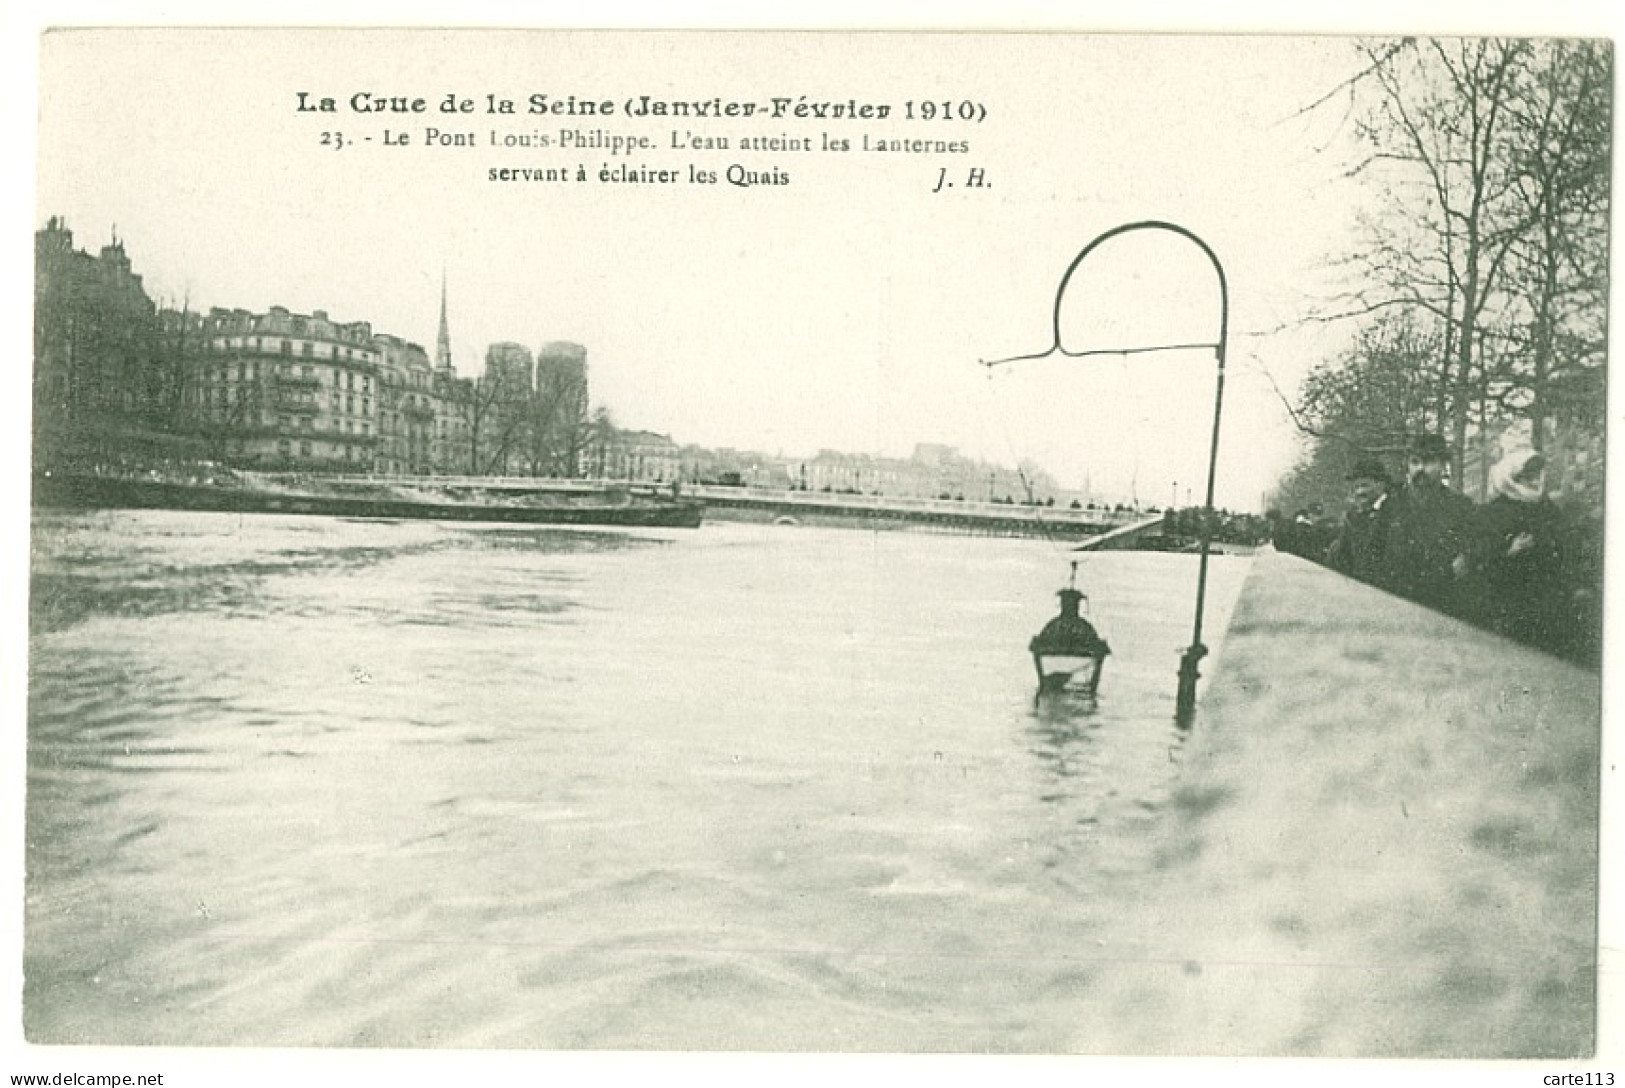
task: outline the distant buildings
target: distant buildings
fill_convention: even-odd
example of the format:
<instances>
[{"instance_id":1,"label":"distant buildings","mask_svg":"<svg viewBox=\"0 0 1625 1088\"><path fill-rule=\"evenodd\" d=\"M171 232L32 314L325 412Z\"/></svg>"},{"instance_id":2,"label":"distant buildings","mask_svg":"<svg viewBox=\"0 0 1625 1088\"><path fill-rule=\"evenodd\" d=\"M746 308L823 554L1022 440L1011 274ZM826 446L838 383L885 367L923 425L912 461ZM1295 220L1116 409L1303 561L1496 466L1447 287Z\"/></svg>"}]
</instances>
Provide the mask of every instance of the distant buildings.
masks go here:
<instances>
[{"instance_id":1,"label":"distant buildings","mask_svg":"<svg viewBox=\"0 0 1625 1088\"><path fill-rule=\"evenodd\" d=\"M514 476L528 475L529 445L527 440L534 387L534 359L529 349L518 343L500 342L488 345L484 374L478 385L472 410L476 450L475 473L481 475Z\"/></svg>"},{"instance_id":2,"label":"distant buildings","mask_svg":"<svg viewBox=\"0 0 1625 1088\"><path fill-rule=\"evenodd\" d=\"M176 459L211 460L247 469L406 474L468 473L475 460L472 436L475 384L454 374L443 291L439 342L433 368L422 346L390 334L375 333L367 321L341 323L319 310L305 316L276 305L263 313L214 307L206 313L155 307L117 239L94 256L74 248L72 232L54 216L36 236L34 405L36 465L92 465L104 469Z\"/></svg>"},{"instance_id":3,"label":"distant buildings","mask_svg":"<svg viewBox=\"0 0 1625 1088\"><path fill-rule=\"evenodd\" d=\"M823 450L811 459L679 445L668 435L614 427L605 411L591 409L587 347L568 341L546 342L536 353L512 340L490 344L479 379L458 377L453 359L444 279L434 359L418 343L373 329L367 321L338 322L321 309L303 315L275 305L266 310L157 308L117 237L95 255L76 249L66 224L54 216L36 235L34 406L35 465L143 468L165 461L207 461L265 471L604 478L655 483L713 482L799 490L1040 503L1062 498L1051 480L1033 465L1014 470L961 456L953 447L921 444L907 460Z\"/></svg>"},{"instance_id":4,"label":"distant buildings","mask_svg":"<svg viewBox=\"0 0 1625 1088\"><path fill-rule=\"evenodd\" d=\"M489 345L486 356L484 380L495 393L498 400L516 402L527 398L534 387L533 377L534 369L533 356L529 349L520 344L511 342L500 342Z\"/></svg>"},{"instance_id":5,"label":"distant buildings","mask_svg":"<svg viewBox=\"0 0 1625 1088\"><path fill-rule=\"evenodd\" d=\"M478 474L566 478L578 477L588 470L586 455L592 436L585 346L568 342L546 343L535 356L523 344L499 341L487 349L485 372L475 390L472 409L473 427L477 432Z\"/></svg>"},{"instance_id":6,"label":"distant buildings","mask_svg":"<svg viewBox=\"0 0 1625 1088\"><path fill-rule=\"evenodd\" d=\"M533 421L539 464L543 475L570 477L580 476L585 467L583 458L590 441L589 395L586 348L579 344L561 341L545 344L538 353L536 364L536 413Z\"/></svg>"},{"instance_id":7,"label":"distant buildings","mask_svg":"<svg viewBox=\"0 0 1625 1088\"><path fill-rule=\"evenodd\" d=\"M894 497L993 501L1040 505L1083 498L1061 489L1045 471L1029 464L1017 470L964 456L952 447L921 443L910 458L889 458L824 450L809 459L749 451L681 446L662 433L614 429L595 433L586 452L587 471L602 478L654 483L688 482L847 494L885 495Z\"/></svg>"},{"instance_id":8,"label":"distant buildings","mask_svg":"<svg viewBox=\"0 0 1625 1088\"><path fill-rule=\"evenodd\" d=\"M605 479L657 483L669 483L690 478L684 475L684 451L668 436L648 431L611 429L593 435L585 452L586 470L592 475Z\"/></svg>"}]
</instances>

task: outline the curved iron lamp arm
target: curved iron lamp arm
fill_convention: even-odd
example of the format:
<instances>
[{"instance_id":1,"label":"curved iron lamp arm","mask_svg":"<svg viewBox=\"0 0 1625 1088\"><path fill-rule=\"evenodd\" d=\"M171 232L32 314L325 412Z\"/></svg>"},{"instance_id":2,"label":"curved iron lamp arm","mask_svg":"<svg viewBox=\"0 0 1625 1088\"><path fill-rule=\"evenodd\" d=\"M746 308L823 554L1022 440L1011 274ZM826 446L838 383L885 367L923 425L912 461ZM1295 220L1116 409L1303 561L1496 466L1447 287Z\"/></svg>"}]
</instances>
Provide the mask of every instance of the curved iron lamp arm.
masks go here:
<instances>
[{"instance_id":1,"label":"curved iron lamp arm","mask_svg":"<svg viewBox=\"0 0 1625 1088\"><path fill-rule=\"evenodd\" d=\"M1080 251L1065 271L1057 290L1053 319L1053 343L1047 351L983 363L988 367L1026 360L1037 360L1057 353L1073 359L1101 355L1125 355L1161 351L1204 348L1215 352L1217 369L1213 419L1204 507L1199 532L1200 550L1198 582L1191 644L1181 655L1175 714L1181 724L1188 724L1195 707L1195 693L1199 662L1208 652L1202 640L1205 599L1212 532L1214 490L1224 388L1228 326L1228 283L1222 264L1210 246L1191 230L1167 221L1145 220L1119 225L1097 236ZM1220 327L1217 342L1069 351L1062 345L1061 306L1072 275L1088 256L1101 245L1121 235L1144 230L1157 230L1173 233L1194 243L1209 259L1217 276L1220 295Z\"/></svg>"}]
</instances>

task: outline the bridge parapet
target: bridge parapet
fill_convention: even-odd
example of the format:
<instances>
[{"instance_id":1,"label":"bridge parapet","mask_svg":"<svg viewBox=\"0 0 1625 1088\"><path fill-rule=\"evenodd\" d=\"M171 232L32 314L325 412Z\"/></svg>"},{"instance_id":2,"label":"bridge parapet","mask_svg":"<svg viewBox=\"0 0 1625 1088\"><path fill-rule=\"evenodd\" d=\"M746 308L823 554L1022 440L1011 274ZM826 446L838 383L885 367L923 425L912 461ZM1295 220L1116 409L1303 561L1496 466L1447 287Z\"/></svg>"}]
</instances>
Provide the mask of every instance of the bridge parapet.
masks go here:
<instances>
[{"instance_id":1,"label":"bridge parapet","mask_svg":"<svg viewBox=\"0 0 1625 1088\"><path fill-rule=\"evenodd\" d=\"M743 506L783 507L787 510L828 511L865 511L965 517L992 521L1029 522L1039 521L1059 527L1092 531L1104 531L1144 521L1147 515L1142 511L1092 510L982 502L973 500L947 500L897 496L806 491L708 485L685 485L682 493L712 502Z\"/></svg>"}]
</instances>

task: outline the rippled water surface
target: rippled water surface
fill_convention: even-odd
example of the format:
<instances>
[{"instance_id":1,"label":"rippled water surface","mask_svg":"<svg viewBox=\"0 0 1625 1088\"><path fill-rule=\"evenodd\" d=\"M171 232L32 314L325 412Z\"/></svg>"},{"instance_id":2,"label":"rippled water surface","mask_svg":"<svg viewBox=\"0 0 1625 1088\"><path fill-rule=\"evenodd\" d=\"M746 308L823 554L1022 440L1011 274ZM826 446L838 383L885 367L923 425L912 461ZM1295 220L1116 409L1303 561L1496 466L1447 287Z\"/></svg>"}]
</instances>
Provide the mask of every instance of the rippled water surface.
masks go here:
<instances>
[{"instance_id":1,"label":"rippled water surface","mask_svg":"<svg viewBox=\"0 0 1625 1088\"><path fill-rule=\"evenodd\" d=\"M1050 615L1071 554L1046 541L723 524L661 534L145 512L34 518L24 1020L34 1042L391 1046L1047 1051L1087 1049L1076 1010L1089 978L1079 959L1149 868L1152 831L1179 775L1183 740L1171 721L1178 650L1189 641L1195 558L1133 553L1090 555L1079 573L1113 651L1097 705L1035 705L1026 641ZM1247 561L1216 556L1209 585L1209 641L1221 632Z\"/></svg>"}]
</instances>

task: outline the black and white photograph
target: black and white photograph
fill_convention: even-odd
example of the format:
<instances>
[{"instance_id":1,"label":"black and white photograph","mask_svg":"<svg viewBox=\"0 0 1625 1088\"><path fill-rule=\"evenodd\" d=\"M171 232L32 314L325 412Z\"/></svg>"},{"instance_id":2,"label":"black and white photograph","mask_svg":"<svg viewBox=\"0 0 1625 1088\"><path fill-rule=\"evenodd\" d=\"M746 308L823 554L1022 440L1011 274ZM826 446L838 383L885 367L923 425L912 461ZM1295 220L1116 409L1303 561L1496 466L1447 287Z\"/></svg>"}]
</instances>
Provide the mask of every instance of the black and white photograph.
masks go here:
<instances>
[{"instance_id":1,"label":"black and white photograph","mask_svg":"<svg viewBox=\"0 0 1625 1088\"><path fill-rule=\"evenodd\" d=\"M32 230L32 364L12 366L18 557L7 654L16 855L5 1068L11 1083L204 1084L364 1078L374 1056L397 1076L456 1077L458 1055L521 1074L547 1055L1047 1058L1071 1084L1099 1059L1315 1059L1297 1077L1476 1068L1514 1083L1609 1085L1620 1067L1618 883L1605 864L1619 732L1605 717L1605 585L1615 43L1597 31L1236 33L977 27L942 30L181 25L36 25Z\"/></svg>"}]
</instances>

